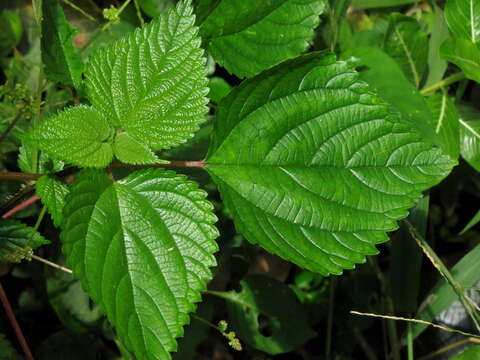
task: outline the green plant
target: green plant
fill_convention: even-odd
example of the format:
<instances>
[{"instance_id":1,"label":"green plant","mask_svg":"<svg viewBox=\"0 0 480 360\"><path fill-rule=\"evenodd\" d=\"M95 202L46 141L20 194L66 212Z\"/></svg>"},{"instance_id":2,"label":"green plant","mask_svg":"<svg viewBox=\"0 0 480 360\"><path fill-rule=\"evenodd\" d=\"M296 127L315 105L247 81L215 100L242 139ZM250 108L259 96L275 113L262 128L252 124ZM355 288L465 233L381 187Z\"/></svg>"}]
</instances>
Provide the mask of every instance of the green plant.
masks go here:
<instances>
[{"instance_id":1,"label":"green plant","mask_svg":"<svg viewBox=\"0 0 480 360\"><path fill-rule=\"evenodd\" d=\"M86 66L72 43L76 31L69 25L58 0L34 2L42 34L41 49L46 78L52 83L62 83L71 93L71 105L42 113L42 77L34 100L28 94L13 96L14 83L6 83L1 94L5 103L17 112L12 123L33 115L33 121L13 136L22 141L17 164L23 173L1 172L0 179L30 180L44 206L34 227L28 227L17 220L1 220L1 261L16 262L32 257L32 251L48 241L37 232L47 211L60 233L66 264L114 327L122 354L140 359L170 359L203 292L227 299L235 334L224 321L217 328L237 351L242 348L236 335L252 347L273 354L291 351L315 335L307 325L300 331L307 318L303 313L286 329L288 314L283 310L294 305L274 306L254 298L267 288L271 295L295 304L295 294L282 284L252 276L242 280L242 293L207 290L218 249L215 207L197 182L167 168L207 171L239 233L250 242L302 268L325 277L340 274L378 253L376 245L386 242L424 192L446 178L461 156L478 169L478 138L476 121L461 117L447 87L465 78L479 82L480 9L473 0L448 0L444 11L453 36L440 40L428 35L420 18L392 12L380 33L348 33L347 1L305 0L251 1L239 0L200 1L180 0L176 5L163 3L157 19L88 55ZM458 294L476 322L478 316L445 266L432 253L415 226L408 224L412 238L417 240ZM244 81L233 89L223 79L208 77L205 50L217 64ZM103 11L108 21L102 28L121 26L121 13L132 3L141 20L142 2L128 0L120 7ZM265 312L274 320L274 339L256 333L258 317ZM319 27L326 50L306 52L323 15L326 21ZM212 135L205 158L195 158L195 142L207 140ZM464 71L442 79L447 65L445 58ZM376 7L377 1L353 1L353 7ZM210 108L214 111L213 127L207 121ZM244 309L249 308L251 319L241 319ZM16 196L6 207L14 210ZM6 126L2 139L14 128ZM94 44L100 31L87 44ZM394 2L390 6L413 1Z\"/></svg>"}]
</instances>

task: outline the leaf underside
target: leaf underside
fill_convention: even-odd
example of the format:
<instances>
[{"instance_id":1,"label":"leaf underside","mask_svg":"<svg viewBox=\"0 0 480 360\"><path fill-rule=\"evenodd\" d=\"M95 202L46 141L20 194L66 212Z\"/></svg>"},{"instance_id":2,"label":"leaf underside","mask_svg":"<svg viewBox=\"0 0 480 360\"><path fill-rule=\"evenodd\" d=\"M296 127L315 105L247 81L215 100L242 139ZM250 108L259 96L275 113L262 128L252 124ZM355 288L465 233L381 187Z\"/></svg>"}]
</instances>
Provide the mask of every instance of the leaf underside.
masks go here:
<instances>
[{"instance_id":1,"label":"leaf underside","mask_svg":"<svg viewBox=\"0 0 480 360\"><path fill-rule=\"evenodd\" d=\"M217 220L212 211L213 206L205 199L206 193L198 189L196 184L186 180L184 176L160 169L151 169L136 172L113 184L104 173L94 170L84 170L74 182L65 207L63 229L61 237L68 263L92 299L102 307L108 318L115 326L120 339L140 359L170 359L169 352L176 350L176 338L183 335L183 327L188 321L188 313L195 310L194 303L200 301L200 292L205 289L206 281L211 278L210 267L216 264L213 254L218 248L214 240L218 234L213 224Z\"/></svg>"},{"instance_id":2,"label":"leaf underside","mask_svg":"<svg viewBox=\"0 0 480 360\"><path fill-rule=\"evenodd\" d=\"M207 159L207 168L220 190L221 196L232 213L237 228L249 241L305 268L323 274L337 274L365 261L365 255L377 254L375 245L387 240L386 232L396 230L396 221L405 217L409 208L424 190L440 181L451 169L453 162L426 141L405 122L392 113L389 107L370 91L365 83L358 80L358 74L345 62L337 62L333 56L316 52L283 64L244 83L223 100L219 106L215 130Z\"/></svg>"},{"instance_id":3,"label":"leaf underside","mask_svg":"<svg viewBox=\"0 0 480 360\"><path fill-rule=\"evenodd\" d=\"M319 16L323 13L325 6L324 0L297 0L265 1L260 3L255 0L223 0L210 14L202 26L202 35L208 39L208 51L216 61L230 72L240 77L251 77L285 60L299 55L307 49L314 35L314 30L319 24Z\"/></svg>"}]
</instances>

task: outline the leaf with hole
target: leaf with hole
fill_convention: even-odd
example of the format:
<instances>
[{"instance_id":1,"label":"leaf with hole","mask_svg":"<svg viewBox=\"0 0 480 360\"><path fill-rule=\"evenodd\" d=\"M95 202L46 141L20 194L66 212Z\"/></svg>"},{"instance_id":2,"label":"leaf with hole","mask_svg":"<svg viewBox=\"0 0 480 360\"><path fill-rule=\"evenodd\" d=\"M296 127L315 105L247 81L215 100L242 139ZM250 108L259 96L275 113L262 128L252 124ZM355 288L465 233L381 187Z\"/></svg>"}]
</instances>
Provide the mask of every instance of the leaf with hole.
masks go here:
<instances>
[{"instance_id":1,"label":"leaf with hole","mask_svg":"<svg viewBox=\"0 0 480 360\"><path fill-rule=\"evenodd\" d=\"M405 121L400 118L360 80L358 74L348 62L336 61L335 56L322 53L313 53L288 62L245 82L224 99L219 106L211 145L207 158L206 167L220 191L221 196L233 217L237 228L249 241L305 268L323 274L340 274L343 269L352 269L354 265L365 261L365 256L378 253L374 245L388 240L386 233L397 229L396 221L407 216L408 210L420 196L422 191L439 182L451 169L454 163L429 143Z\"/></svg>"},{"instance_id":2,"label":"leaf with hole","mask_svg":"<svg viewBox=\"0 0 480 360\"><path fill-rule=\"evenodd\" d=\"M214 240L218 234L213 224L216 220L212 206L205 198L206 194L184 176L160 169L150 169L136 172L113 184L104 172L93 170L84 170L74 181L64 211L64 221L61 237L68 264L87 292L104 310L109 320L115 327L119 337L127 348L134 352L136 357L142 359L170 359L170 352L176 350L177 344L175 339L183 335L183 326L189 322L188 314L196 309L193 303L200 301L200 292L205 290L207 281L211 279L210 267L217 265L213 254L218 248Z\"/></svg>"},{"instance_id":3,"label":"leaf with hole","mask_svg":"<svg viewBox=\"0 0 480 360\"><path fill-rule=\"evenodd\" d=\"M325 0L271 0L259 2L255 0L223 0L217 2L201 26L201 34L208 44L208 52L216 61L230 72L240 77L251 77L285 60L299 55L307 49L314 36L314 30L319 24L319 17L325 9Z\"/></svg>"}]
</instances>

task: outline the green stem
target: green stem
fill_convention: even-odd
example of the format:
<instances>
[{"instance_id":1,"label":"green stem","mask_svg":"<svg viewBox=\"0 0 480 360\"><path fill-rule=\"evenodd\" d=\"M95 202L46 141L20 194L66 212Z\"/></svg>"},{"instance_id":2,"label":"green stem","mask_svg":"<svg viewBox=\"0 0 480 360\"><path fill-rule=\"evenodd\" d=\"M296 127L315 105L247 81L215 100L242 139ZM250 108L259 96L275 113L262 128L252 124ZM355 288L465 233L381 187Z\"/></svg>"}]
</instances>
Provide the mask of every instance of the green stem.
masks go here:
<instances>
[{"instance_id":1,"label":"green stem","mask_svg":"<svg viewBox=\"0 0 480 360\"><path fill-rule=\"evenodd\" d=\"M10 132L15 126L21 117L21 113L20 110L17 114L6 129L0 134L0 143L7 137Z\"/></svg>"},{"instance_id":2,"label":"green stem","mask_svg":"<svg viewBox=\"0 0 480 360\"><path fill-rule=\"evenodd\" d=\"M408 360L414 360L413 337L412 329L412 325L411 323L407 323L407 352Z\"/></svg>"},{"instance_id":3,"label":"green stem","mask_svg":"<svg viewBox=\"0 0 480 360\"><path fill-rule=\"evenodd\" d=\"M222 333L222 331L220 328L209 321L193 313L190 313L191 317L214 329Z\"/></svg>"},{"instance_id":4,"label":"green stem","mask_svg":"<svg viewBox=\"0 0 480 360\"><path fill-rule=\"evenodd\" d=\"M421 95L427 95L430 93L447 86L459 81L465 78L465 76L463 72L459 72L447 77L432 85L427 88L422 89L420 92Z\"/></svg>"},{"instance_id":5,"label":"green stem","mask_svg":"<svg viewBox=\"0 0 480 360\"><path fill-rule=\"evenodd\" d=\"M46 209L47 210L45 206L43 206L40 212L36 222L34 226L34 228L37 232L43 219L46 213Z\"/></svg>"},{"instance_id":6,"label":"green stem","mask_svg":"<svg viewBox=\"0 0 480 360\"><path fill-rule=\"evenodd\" d=\"M465 308L467 312L473 321L478 331L480 331L480 315L473 306L467 298L461 285L454 279L452 275L448 269L430 246L426 241L411 224L408 220L404 220L412 236L428 258L434 266L452 288Z\"/></svg>"},{"instance_id":7,"label":"green stem","mask_svg":"<svg viewBox=\"0 0 480 360\"><path fill-rule=\"evenodd\" d=\"M139 5L138 0L134 0L135 9L136 9L137 16L141 24L142 27L145 23L144 19L142 15L141 10Z\"/></svg>"},{"instance_id":8,"label":"green stem","mask_svg":"<svg viewBox=\"0 0 480 360\"><path fill-rule=\"evenodd\" d=\"M63 0L64 4L65 3L80 13L88 19L96 23L98 23L96 19L87 13L82 9L75 4L73 3L69 0Z\"/></svg>"}]
</instances>

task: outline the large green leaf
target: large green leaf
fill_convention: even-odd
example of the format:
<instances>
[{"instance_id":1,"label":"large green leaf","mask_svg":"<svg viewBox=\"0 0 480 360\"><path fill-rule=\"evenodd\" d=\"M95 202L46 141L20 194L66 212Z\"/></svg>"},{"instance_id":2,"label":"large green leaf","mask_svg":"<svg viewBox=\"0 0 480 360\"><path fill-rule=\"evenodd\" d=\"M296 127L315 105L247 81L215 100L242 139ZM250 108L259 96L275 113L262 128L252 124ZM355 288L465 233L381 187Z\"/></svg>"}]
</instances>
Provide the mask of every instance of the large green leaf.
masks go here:
<instances>
[{"instance_id":1,"label":"large green leaf","mask_svg":"<svg viewBox=\"0 0 480 360\"><path fill-rule=\"evenodd\" d=\"M435 121L435 132L439 140L439 143L444 153L450 155L453 159L457 160L459 155L459 137L460 139L459 130L459 116L454 102L445 91L441 93L437 93L429 97L427 101L429 105Z\"/></svg>"},{"instance_id":2,"label":"large green leaf","mask_svg":"<svg viewBox=\"0 0 480 360\"><path fill-rule=\"evenodd\" d=\"M50 243L34 229L18 221L10 220L0 219L0 262L19 262L24 259L30 259L34 249L42 245Z\"/></svg>"},{"instance_id":3,"label":"large green leaf","mask_svg":"<svg viewBox=\"0 0 480 360\"><path fill-rule=\"evenodd\" d=\"M480 83L480 44L475 44L468 40L449 38L442 45L440 51L442 57L452 63L456 65L464 72L466 77L479 83Z\"/></svg>"},{"instance_id":4,"label":"large green leaf","mask_svg":"<svg viewBox=\"0 0 480 360\"><path fill-rule=\"evenodd\" d=\"M479 42L480 40L480 2L477 0L448 0L445 6L445 14L446 20L453 34L457 37L469 40L474 43Z\"/></svg>"},{"instance_id":5,"label":"large green leaf","mask_svg":"<svg viewBox=\"0 0 480 360\"><path fill-rule=\"evenodd\" d=\"M208 51L220 65L224 66L228 71L240 77L250 77L287 59L297 56L307 49L314 35L314 29L319 25L319 16L324 11L325 5L324 0L270 0L266 1L248 0L222 0L210 13L202 25L201 35L208 41Z\"/></svg>"},{"instance_id":6,"label":"large green leaf","mask_svg":"<svg viewBox=\"0 0 480 360\"><path fill-rule=\"evenodd\" d=\"M197 34L199 29L194 26L195 18L192 14L192 8L189 0L179 2L177 6L169 11L161 14L158 19L130 34L113 45L99 50L89 59L86 72L86 81L89 99L96 108L103 113L113 126L123 129L131 138L156 150L165 149L183 142L190 138L204 120L208 111L207 82L203 51L200 47L201 41Z\"/></svg>"},{"instance_id":7,"label":"large green leaf","mask_svg":"<svg viewBox=\"0 0 480 360\"><path fill-rule=\"evenodd\" d=\"M462 156L475 170L480 171L480 111L472 106L461 104L458 109L460 114L460 150Z\"/></svg>"},{"instance_id":8,"label":"large green leaf","mask_svg":"<svg viewBox=\"0 0 480 360\"><path fill-rule=\"evenodd\" d=\"M71 107L45 119L36 127L30 132L26 134L23 138L25 142L69 163L83 167L104 167L110 163L113 157L112 143L114 136L114 129L100 112L91 106L79 105L80 106Z\"/></svg>"},{"instance_id":9,"label":"large green leaf","mask_svg":"<svg viewBox=\"0 0 480 360\"><path fill-rule=\"evenodd\" d=\"M20 41L22 36L23 30L22 22L20 17L16 12L5 10L0 13L0 29L3 29L0 33L0 56L2 57L8 54Z\"/></svg>"},{"instance_id":10,"label":"large green leaf","mask_svg":"<svg viewBox=\"0 0 480 360\"><path fill-rule=\"evenodd\" d=\"M307 269L325 274L340 274L343 270L365 261L365 255L376 254L375 244L386 241L386 232L397 229L396 220L404 218L422 191L435 184L450 171L453 163L427 142L405 121L397 117L386 104L370 91L366 83L359 81L357 72L346 62L336 61L334 56L321 53L313 53L288 62L245 82L222 101L219 107L211 146L207 159L207 169L219 187L223 199L234 217L237 228L250 241Z\"/></svg>"},{"instance_id":11,"label":"large green leaf","mask_svg":"<svg viewBox=\"0 0 480 360\"><path fill-rule=\"evenodd\" d=\"M292 351L316 335L309 325L306 313L296 297L295 293L286 285L276 280L261 275L250 275L241 281L241 292L232 291L228 292L216 292L217 295L227 300L229 318L233 328L241 339L253 347L273 355Z\"/></svg>"},{"instance_id":12,"label":"large green leaf","mask_svg":"<svg viewBox=\"0 0 480 360\"><path fill-rule=\"evenodd\" d=\"M194 311L194 303L200 300L200 291L205 289L206 281L211 278L209 267L216 265L212 254L218 249L214 240L218 235L213 223L217 220L212 211L213 206L205 200L206 193L198 189L195 183L187 181L185 177L162 169L151 169L136 172L113 184L105 173L93 170L85 170L75 180L65 206L63 230L61 236L67 261L92 299L101 305L110 321L115 325L118 334L126 346L140 359L170 359L169 352L176 350L176 338L183 335L183 327L188 321L188 313Z\"/></svg>"},{"instance_id":13,"label":"large green leaf","mask_svg":"<svg viewBox=\"0 0 480 360\"><path fill-rule=\"evenodd\" d=\"M69 191L68 186L64 183L57 179L51 176L45 175L38 180L35 185L36 192L42 202L46 207L52 218L54 225L58 227L62 221L62 214L63 208L65 204L65 198Z\"/></svg>"},{"instance_id":14,"label":"large green leaf","mask_svg":"<svg viewBox=\"0 0 480 360\"><path fill-rule=\"evenodd\" d=\"M385 52L398 62L403 71L418 89L426 68L428 55L428 39L427 35L421 28L420 24L413 18L397 13L393 13L390 17L389 27L386 34L384 44Z\"/></svg>"},{"instance_id":15,"label":"large green leaf","mask_svg":"<svg viewBox=\"0 0 480 360\"><path fill-rule=\"evenodd\" d=\"M81 57L74 49L73 40L77 30L69 26L58 0L43 0L42 5L41 38L42 60L45 65L45 72L48 78L52 81L79 87L81 84L84 65Z\"/></svg>"},{"instance_id":16,"label":"large green leaf","mask_svg":"<svg viewBox=\"0 0 480 360\"><path fill-rule=\"evenodd\" d=\"M431 34L429 41L428 68L428 76L425 82L425 87L429 87L442 79L447 68L447 62L440 57L440 49L441 45L450 35L444 16L442 9L438 6L434 4L434 20L432 25Z\"/></svg>"}]
</instances>

